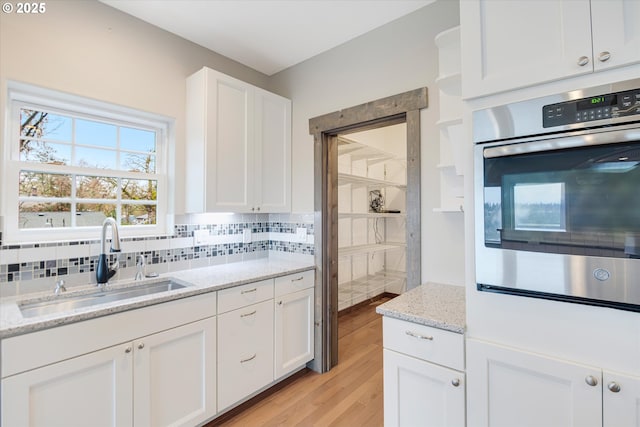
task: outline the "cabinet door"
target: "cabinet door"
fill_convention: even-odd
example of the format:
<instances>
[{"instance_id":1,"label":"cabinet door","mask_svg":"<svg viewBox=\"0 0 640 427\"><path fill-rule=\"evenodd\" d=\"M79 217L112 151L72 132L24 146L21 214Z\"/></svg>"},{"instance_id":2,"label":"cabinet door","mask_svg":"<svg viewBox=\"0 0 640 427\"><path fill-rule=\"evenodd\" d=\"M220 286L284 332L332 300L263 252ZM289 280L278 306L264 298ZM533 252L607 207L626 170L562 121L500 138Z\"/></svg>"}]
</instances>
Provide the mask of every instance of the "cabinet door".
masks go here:
<instances>
[{"instance_id":1,"label":"cabinet door","mask_svg":"<svg viewBox=\"0 0 640 427\"><path fill-rule=\"evenodd\" d=\"M218 316L218 409L223 410L255 392L272 382L274 378L274 352L273 299L266 301L223 314Z\"/></svg>"},{"instance_id":2,"label":"cabinet door","mask_svg":"<svg viewBox=\"0 0 640 427\"><path fill-rule=\"evenodd\" d=\"M205 179L206 205L206 212L250 212L253 205L254 159L254 147L253 122L254 118L253 87L248 84L208 69L206 115L206 157L204 174L199 179ZM188 163L185 168L190 169Z\"/></svg>"},{"instance_id":3,"label":"cabinet door","mask_svg":"<svg viewBox=\"0 0 640 427\"><path fill-rule=\"evenodd\" d=\"M625 426L630 427L640 427L640 377L634 377L609 371L603 371L603 427L610 427Z\"/></svg>"},{"instance_id":4,"label":"cabinet door","mask_svg":"<svg viewBox=\"0 0 640 427\"><path fill-rule=\"evenodd\" d=\"M277 95L256 88L254 100L255 110L255 156L254 160L255 178L255 194L254 201L256 211L269 213L274 212L290 212L291 206L291 101Z\"/></svg>"},{"instance_id":5,"label":"cabinet door","mask_svg":"<svg viewBox=\"0 0 640 427\"><path fill-rule=\"evenodd\" d=\"M432 426L465 427L465 397L464 374L460 372L423 361L388 349L384 349L384 423L385 427L400 426L410 427L419 425Z\"/></svg>"},{"instance_id":6,"label":"cabinet door","mask_svg":"<svg viewBox=\"0 0 640 427\"><path fill-rule=\"evenodd\" d=\"M54 426L77 427L94 426L131 426L133 421L132 394L132 352L130 343L109 348L2 379L2 405L1 410L3 427L20 426L45 427Z\"/></svg>"},{"instance_id":7,"label":"cabinet door","mask_svg":"<svg viewBox=\"0 0 640 427\"><path fill-rule=\"evenodd\" d=\"M593 72L590 14L589 0L566 0L548 1L530 0L508 1L482 0L465 0L460 3L463 97L468 98L489 94L572 76ZM583 55L589 62L581 67L578 62ZM602 31L608 31L610 26L616 24L610 24Z\"/></svg>"},{"instance_id":8,"label":"cabinet door","mask_svg":"<svg viewBox=\"0 0 640 427\"><path fill-rule=\"evenodd\" d=\"M277 298L275 304L275 378L277 379L293 371L313 359L314 349L314 336L313 332L314 316L314 289L310 288L305 290L283 295Z\"/></svg>"},{"instance_id":9,"label":"cabinet door","mask_svg":"<svg viewBox=\"0 0 640 427\"><path fill-rule=\"evenodd\" d=\"M596 427L602 425L602 402L601 371L594 368L474 340L467 340L467 374L468 412L469 426L510 427L514 426L525 427L571 427Z\"/></svg>"},{"instance_id":10,"label":"cabinet door","mask_svg":"<svg viewBox=\"0 0 640 427\"><path fill-rule=\"evenodd\" d=\"M206 319L136 340L133 344L134 352L134 402L135 426L193 426L215 415L216 411L216 317Z\"/></svg>"},{"instance_id":11,"label":"cabinet door","mask_svg":"<svg viewBox=\"0 0 640 427\"><path fill-rule=\"evenodd\" d=\"M616 67L640 62L640 6L640 2L636 0L592 0L591 5L593 36L593 44L594 66L596 70ZM606 60L608 52L610 57Z\"/></svg>"}]
</instances>

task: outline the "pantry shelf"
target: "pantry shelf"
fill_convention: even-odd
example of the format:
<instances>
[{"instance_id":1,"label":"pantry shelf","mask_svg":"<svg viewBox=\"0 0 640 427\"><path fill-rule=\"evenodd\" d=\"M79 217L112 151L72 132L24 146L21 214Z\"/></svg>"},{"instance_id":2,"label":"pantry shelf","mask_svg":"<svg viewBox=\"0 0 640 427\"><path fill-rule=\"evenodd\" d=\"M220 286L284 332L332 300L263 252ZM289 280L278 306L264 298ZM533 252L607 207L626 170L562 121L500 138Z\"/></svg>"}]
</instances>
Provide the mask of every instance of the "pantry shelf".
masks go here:
<instances>
[{"instance_id":1,"label":"pantry shelf","mask_svg":"<svg viewBox=\"0 0 640 427\"><path fill-rule=\"evenodd\" d=\"M339 249L339 257L349 257L355 255L371 253L378 252L383 252L393 250L402 249L406 248L406 244L402 243L388 243L369 244L341 247Z\"/></svg>"},{"instance_id":2,"label":"pantry shelf","mask_svg":"<svg viewBox=\"0 0 640 427\"><path fill-rule=\"evenodd\" d=\"M383 180L354 175L343 173L338 173L338 181L339 185L351 184L356 186L377 187L384 186L382 187L387 187L406 188L406 184L397 183Z\"/></svg>"}]
</instances>

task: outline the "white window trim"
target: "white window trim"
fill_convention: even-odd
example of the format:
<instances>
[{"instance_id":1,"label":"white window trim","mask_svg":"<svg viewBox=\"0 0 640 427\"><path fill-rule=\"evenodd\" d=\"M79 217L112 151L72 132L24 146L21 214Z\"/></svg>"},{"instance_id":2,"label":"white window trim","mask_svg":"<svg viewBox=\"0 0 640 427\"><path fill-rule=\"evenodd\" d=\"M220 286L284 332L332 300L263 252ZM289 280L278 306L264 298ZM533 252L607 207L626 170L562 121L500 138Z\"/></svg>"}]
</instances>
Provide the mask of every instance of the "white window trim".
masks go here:
<instances>
[{"instance_id":1,"label":"white window trim","mask_svg":"<svg viewBox=\"0 0 640 427\"><path fill-rule=\"evenodd\" d=\"M135 237L169 235L173 234L174 216L171 207L174 201L174 180L169 176L175 169L172 154L175 150L175 120L172 118L131 108L60 92L14 81L8 81L5 108L4 146L0 153L0 159L3 171L0 177L0 207L3 245L61 241L95 240L100 238L100 227L36 229L18 229L18 182L20 169L25 169L26 163L19 161L19 149L16 139L20 132L20 123L15 112L18 105L30 105L58 111L76 116L86 116L116 121L119 125L127 124L157 130L156 163L156 173L154 178L158 181L156 217L156 224L152 226L120 226L120 237ZM83 168L83 174L91 174L104 175L104 171ZM36 164L34 169L46 169L47 165ZM75 170L74 166L69 166L68 170Z\"/></svg>"}]
</instances>

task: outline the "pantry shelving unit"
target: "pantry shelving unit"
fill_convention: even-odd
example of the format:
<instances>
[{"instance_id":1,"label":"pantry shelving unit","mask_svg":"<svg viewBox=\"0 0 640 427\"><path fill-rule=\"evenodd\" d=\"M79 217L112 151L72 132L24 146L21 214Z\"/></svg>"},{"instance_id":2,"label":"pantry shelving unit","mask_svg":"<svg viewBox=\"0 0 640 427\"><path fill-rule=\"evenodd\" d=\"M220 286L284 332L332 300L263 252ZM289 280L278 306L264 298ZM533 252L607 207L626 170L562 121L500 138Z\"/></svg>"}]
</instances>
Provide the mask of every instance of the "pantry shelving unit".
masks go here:
<instances>
[{"instance_id":1,"label":"pantry shelving unit","mask_svg":"<svg viewBox=\"0 0 640 427\"><path fill-rule=\"evenodd\" d=\"M439 130L440 157L438 168L440 175L440 207L433 209L437 212L463 212L464 182L463 148L464 144L464 131L462 119L460 43L460 26L442 32L436 36L435 43L438 48L439 64L439 77L435 80L438 88L440 108L440 119L437 123Z\"/></svg>"},{"instance_id":2,"label":"pantry shelving unit","mask_svg":"<svg viewBox=\"0 0 640 427\"><path fill-rule=\"evenodd\" d=\"M385 292L402 293L406 286L406 158L346 137L340 136L338 140L338 186L339 228L338 309L342 310ZM385 202L381 212L371 210L371 193L381 195Z\"/></svg>"}]
</instances>

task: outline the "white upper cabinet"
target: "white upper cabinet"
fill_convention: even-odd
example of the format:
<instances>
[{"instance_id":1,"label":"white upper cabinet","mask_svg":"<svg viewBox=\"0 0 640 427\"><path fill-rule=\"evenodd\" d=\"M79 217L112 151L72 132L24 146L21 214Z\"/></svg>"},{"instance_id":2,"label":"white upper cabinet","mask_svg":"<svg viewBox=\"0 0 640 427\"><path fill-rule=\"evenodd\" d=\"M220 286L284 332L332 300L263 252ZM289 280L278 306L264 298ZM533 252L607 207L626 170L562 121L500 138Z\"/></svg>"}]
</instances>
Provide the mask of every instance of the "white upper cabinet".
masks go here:
<instances>
[{"instance_id":1,"label":"white upper cabinet","mask_svg":"<svg viewBox=\"0 0 640 427\"><path fill-rule=\"evenodd\" d=\"M260 89L256 89L254 98L255 112L255 163L254 179L256 191L254 199L255 207L261 212L286 212L291 210L291 101L287 99Z\"/></svg>"},{"instance_id":2,"label":"white upper cabinet","mask_svg":"<svg viewBox=\"0 0 640 427\"><path fill-rule=\"evenodd\" d=\"M596 71L640 62L640 2L636 0L591 0L591 13L592 19L594 67Z\"/></svg>"},{"instance_id":3,"label":"white upper cabinet","mask_svg":"<svg viewBox=\"0 0 640 427\"><path fill-rule=\"evenodd\" d=\"M508 1L486 0L467 0L460 3L463 70L463 98L471 98L579 75L614 67L640 62L640 30L637 24L640 19L640 3L635 0L564 0L544 1L530 0Z\"/></svg>"},{"instance_id":4,"label":"white upper cabinet","mask_svg":"<svg viewBox=\"0 0 640 427\"><path fill-rule=\"evenodd\" d=\"M291 182L291 101L211 69L204 68L187 79L187 140L185 161L186 183L185 206L187 212L289 212L291 205L290 194Z\"/></svg>"}]
</instances>

